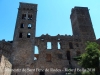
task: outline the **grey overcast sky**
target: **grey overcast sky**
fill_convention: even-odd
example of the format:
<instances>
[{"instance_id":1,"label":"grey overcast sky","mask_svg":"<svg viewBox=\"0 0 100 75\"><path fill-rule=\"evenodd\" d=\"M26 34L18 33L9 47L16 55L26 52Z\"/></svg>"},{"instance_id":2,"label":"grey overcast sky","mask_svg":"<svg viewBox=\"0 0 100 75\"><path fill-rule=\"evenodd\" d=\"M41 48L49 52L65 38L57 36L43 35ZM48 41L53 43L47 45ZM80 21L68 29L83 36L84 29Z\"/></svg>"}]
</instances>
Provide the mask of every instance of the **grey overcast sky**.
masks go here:
<instances>
[{"instance_id":1,"label":"grey overcast sky","mask_svg":"<svg viewBox=\"0 0 100 75\"><path fill-rule=\"evenodd\" d=\"M71 35L72 35L72 31L70 19L71 9L75 7L76 6L88 7L91 10L89 10L93 26L95 33L97 39L100 38L100 25L99 27L100 23L99 24L100 20L100 0L0 0L0 40L5 39L6 41L11 40L13 40L13 37L15 26L17 15L19 4L19 2L23 2L32 3L38 4L37 18L36 29L36 36L41 36L43 34L47 34L47 33L52 36L56 36L57 34L66 35L64 34Z\"/></svg>"}]
</instances>

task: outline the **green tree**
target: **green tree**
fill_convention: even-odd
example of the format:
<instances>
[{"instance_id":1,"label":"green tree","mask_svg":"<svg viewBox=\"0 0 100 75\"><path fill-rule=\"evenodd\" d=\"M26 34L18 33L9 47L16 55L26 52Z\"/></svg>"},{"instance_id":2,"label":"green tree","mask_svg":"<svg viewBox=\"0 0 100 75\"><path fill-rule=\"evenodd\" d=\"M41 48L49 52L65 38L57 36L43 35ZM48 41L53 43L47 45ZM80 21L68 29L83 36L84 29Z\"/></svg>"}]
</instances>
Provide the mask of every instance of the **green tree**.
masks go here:
<instances>
[{"instance_id":1,"label":"green tree","mask_svg":"<svg viewBox=\"0 0 100 75\"><path fill-rule=\"evenodd\" d=\"M99 48L100 46L95 42L89 42L89 40L86 44L85 53L84 53L80 56L81 58L79 61L79 63L82 67L87 68L95 68L97 71L97 69L99 66L99 62L100 52Z\"/></svg>"}]
</instances>

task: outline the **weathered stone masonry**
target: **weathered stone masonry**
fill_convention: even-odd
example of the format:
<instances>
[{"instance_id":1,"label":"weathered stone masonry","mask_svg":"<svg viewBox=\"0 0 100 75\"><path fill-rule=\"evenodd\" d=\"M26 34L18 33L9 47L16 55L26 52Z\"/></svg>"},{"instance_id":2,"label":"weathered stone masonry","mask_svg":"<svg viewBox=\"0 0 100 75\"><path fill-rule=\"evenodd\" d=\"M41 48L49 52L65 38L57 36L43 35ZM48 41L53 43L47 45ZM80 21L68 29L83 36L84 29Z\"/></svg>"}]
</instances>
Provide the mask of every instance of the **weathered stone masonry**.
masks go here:
<instances>
[{"instance_id":1,"label":"weathered stone masonry","mask_svg":"<svg viewBox=\"0 0 100 75\"><path fill-rule=\"evenodd\" d=\"M95 34L93 28L91 20L89 13L89 11L87 7L76 7L72 8L70 17L72 26L73 34L74 35L61 35L59 34L55 36L51 36L48 34L44 35L43 33L40 37L36 37L35 35L36 31L36 22L37 8L37 4L25 3L20 2L20 6L19 4L17 19L14 34L13 41L8 41L8 42L4 40L0 41L0 68L2 71L1 73L0 71L0 75L19 75L45 75L65 75L65 73L64 71L58 72L38 72L40 71L34 72L12 72L12 74L11 74L11 70L8 74L8 72L5 72L4 68L6 67L14 69L19 69L28 68L32 69L36 68L43 69L49 68L47 69L53 68L62 69L67 68L71 68L80 67L77 63L77 62L73 60L73 57L77 56L85 52L85 42L88 41L95 41L100 44L100 39L96 40ZM38 48L39 54L35 54L34 51L36 46ZM6 63L8 63L8 65L1 64L5 62ZM50 44L48 45L48 42Z\"/></svg>"}]
</instances>

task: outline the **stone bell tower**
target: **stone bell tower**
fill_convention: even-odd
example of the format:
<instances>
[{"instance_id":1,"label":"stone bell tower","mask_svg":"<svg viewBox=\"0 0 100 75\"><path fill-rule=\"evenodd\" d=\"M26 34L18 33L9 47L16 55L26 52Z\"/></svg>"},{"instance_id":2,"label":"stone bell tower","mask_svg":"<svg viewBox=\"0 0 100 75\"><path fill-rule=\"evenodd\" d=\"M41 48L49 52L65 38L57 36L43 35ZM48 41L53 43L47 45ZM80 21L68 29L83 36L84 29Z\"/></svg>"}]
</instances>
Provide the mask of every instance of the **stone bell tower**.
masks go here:
<instances>
[{"instance_id":1,"label":"stone bell tower","mask_svg":"<svg viewBox=\"0 0 100 75\"><path fill-rule=\"evenodd\" d=\"M92 22L90 17L89 10L87 7L74 7L72 10L70 17L72 25L73 35L77 35L81 37L82 40L87 41L92 41L96 40L95 34L93 29Z\"/></svg>"},{"instance_id":2,"label":"stone bell tower","mask_svg":"<svg viewBox=\"0 0 100 75\"><path fill-rule=\"evenodd\" d=\"M31 66L34 62L34 50L33 52L34 48L35 38L36 24L36 20L37 8L37 4L25 3L20 2L20 6L19 4L17 19L15 29L13 40L13 49L12 58L12 62L13 68L21 68L19 69L26 68L30 68ZM12 75L23 75L25 74L21 74L16 73L14 74Z\"/></svg>"}]
</instances>

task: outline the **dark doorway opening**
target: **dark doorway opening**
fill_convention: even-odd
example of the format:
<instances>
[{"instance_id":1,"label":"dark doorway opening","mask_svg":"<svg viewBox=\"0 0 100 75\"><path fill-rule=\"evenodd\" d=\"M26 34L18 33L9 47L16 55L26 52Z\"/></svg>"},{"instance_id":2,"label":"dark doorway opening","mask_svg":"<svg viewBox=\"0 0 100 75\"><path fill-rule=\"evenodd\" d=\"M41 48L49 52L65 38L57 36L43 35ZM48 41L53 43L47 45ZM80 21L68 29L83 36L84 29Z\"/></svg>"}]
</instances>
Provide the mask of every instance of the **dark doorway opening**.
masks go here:
<instances>
[{"instance_id":1,"label":"dark doorway opening","mask_svg":"<svg viewBox=\"0 0 100 75\"><path fill-rule=\"evenodd\" d=\"M67 58L67 60L70 60L71 58L70 51L68 51L66 52Z\"/></svg>"},{"instance_id":2,"label":"dark doorway opening","mask_svg":"<svg viewBox=\"0 0 100 75\"><path fill-rule=\"evenodd\" d=\"M73 49L73 45L72 42L69 42L69 48L72 49Z\"/></svg>"},{"instance_id":3,"label":"dark doorway opening","mask_svg":"<svg viewBox=\"0 0 100 75\"><path fill-rule=\"evenodd\" d=\"M40 75L45 75L45 70L41 70L39 74Z\"/></svg>"}]
</instances>

